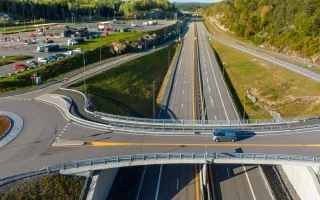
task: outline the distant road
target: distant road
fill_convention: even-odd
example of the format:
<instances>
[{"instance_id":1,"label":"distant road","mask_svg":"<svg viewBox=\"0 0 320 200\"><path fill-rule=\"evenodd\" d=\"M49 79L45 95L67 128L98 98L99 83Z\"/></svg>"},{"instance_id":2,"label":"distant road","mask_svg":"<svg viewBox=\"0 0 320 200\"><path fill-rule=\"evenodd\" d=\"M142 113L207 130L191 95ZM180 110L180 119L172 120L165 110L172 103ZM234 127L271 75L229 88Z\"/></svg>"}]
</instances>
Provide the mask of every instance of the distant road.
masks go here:
<instances>
[{"instance_id":1,"label":"distant road","mask_svg":"<svg viewBox=\"0 0 320 200\"><path fill-rule=\"evenodd\" d=\"M304 65L309 64L318 68L320 68L320 64L318 63L304 63L306 62L302 59L298 58L294 58L282 53L280 53L273 51L260 48L259 52L265 52L276 56L285 59L291 60L293 62L297 62L301 64L299 65ZM257 46L252 45L246 42L240 40L229 35L223 31L218 28L215 23L211 22L206 16L206 18L214 27L220 33L229 38L229 39L234 41L244 46L251 48L257 48Z\"/></svg>"},{"instance_id":2,"label":"distant road","mask_svg":"<svg viewBox=\"0 0 320 200\"><path fill-rule=\"evenodd\" d=\"M208 31L204 24L202 24L202 28L201 28L204 33L205 34L213 39L226 45L244 52L252 55L270 62L299 74L300 74L310 79L320 82L320 73L318 72L312 71L312 70L305 67L293 64L262 53L255 51L252 50L225 40L212 34Z\"/></svg>"}]
</instances>

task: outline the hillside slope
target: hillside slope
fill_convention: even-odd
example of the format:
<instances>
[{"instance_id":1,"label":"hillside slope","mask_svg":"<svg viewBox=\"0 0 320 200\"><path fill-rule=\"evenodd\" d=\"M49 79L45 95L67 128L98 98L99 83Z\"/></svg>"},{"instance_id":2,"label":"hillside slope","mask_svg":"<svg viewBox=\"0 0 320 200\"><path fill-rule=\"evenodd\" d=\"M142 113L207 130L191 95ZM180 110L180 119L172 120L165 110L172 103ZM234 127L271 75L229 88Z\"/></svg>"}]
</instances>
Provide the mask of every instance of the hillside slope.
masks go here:
<instances>
[{"instance_id":1,"label":"hillside slope","mask_svg":"<svg viewBox=\"0 0 320 200\"><path fill-rule=\"evenodd\" d=\"M201 13L212 17L213 21L222 29L238 36L249 40L253 43L265 48L275 50L289 55L294 57L303 58L307 58L312 62L320 62L320 0L230 0L217 3L211 4L201 9Z\"/></svg>"}]
</instances>

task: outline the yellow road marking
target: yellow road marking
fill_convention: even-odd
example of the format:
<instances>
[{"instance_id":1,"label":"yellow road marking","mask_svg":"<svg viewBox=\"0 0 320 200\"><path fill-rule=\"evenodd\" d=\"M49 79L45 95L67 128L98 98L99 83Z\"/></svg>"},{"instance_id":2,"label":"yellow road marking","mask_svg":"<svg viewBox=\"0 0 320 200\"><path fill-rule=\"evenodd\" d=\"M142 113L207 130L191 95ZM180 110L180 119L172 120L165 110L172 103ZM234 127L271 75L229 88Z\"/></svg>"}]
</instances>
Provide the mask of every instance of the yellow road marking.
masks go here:
<instances>
[{"instance_id":1,"label":"yellow road marking","mask_svg":"<svg viewBox=\"0 0 320 200\"><path fill-rule=\"evenodd\" d=\"M263 143L261 144L241 143L210 143L206 144L196 143L152 143L145 142L147 143L143 143L137 142L139 143L123 142L97 142L91 141L92 145L97 147L100 146L151 146L174 146L195 147L201 147L205 146L220 147L320 147L320 144L267 144Z\"/></svg>"},{"instance_id":2,"label":"yellow road marking","mask_svg":"<svg viewBox=\"0 0 320 200\"><path fill-rule=\"evenodd\" d=\"M196 181L195 179L196 183L195 185L197 186L195 186L196 188L196 200L199 200L199 175L197 167L197 164L195 164L195 175Z\"/></svg>"},{"instance_id":3,"label":"yellow road marking","mask_svg":"<svg viewBox=\"0 0 320 200\"><path fill-rule=\"evenodd\" d=\"M212 169L212 165L208 165L209 167L209 171L210 175L209 178L210 176L211 187L213 200L216 200L216 197L214 187L215 189L214 185L213 176Z\"/></svg>"}]
</instances>

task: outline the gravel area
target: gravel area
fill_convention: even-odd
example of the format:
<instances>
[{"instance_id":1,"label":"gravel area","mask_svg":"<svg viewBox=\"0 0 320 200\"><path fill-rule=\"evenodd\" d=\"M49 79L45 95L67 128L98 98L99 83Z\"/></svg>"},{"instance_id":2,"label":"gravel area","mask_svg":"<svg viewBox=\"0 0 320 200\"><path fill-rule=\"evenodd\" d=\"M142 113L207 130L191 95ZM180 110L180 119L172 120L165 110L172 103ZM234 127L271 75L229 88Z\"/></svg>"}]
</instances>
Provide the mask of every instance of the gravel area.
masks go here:
<instances>
[{"instance_id":1,"label":"gravel area","mask_svg":"<svg viewBox=\"0 0 320 200\"><path fill-rule=\"evenodd\" d=\"M283 200L300 200L300 199L292 185L286 175L281 166L280 166L261 165L263 166L261 166L272 189L276 198L276 199Z\"/></svg>"},{"instance_id":2,"label":"gravel area","mask_svg":"<svg viewBox=\"0 0 320 200\"><path fill-rule=\"evenodd\" d=\"M0 115L0 138L5 134L6 134L9 129L11 125L11 123L9 119L5 116L4 115Z\"/></svg>"}]
</instances>

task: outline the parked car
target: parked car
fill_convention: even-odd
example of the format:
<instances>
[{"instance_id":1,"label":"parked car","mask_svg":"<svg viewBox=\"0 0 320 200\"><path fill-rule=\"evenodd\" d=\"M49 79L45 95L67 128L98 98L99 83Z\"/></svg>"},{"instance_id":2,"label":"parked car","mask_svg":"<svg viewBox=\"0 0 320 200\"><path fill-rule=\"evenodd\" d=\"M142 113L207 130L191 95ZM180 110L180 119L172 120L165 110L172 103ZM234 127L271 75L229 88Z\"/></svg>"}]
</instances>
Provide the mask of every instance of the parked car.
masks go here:
<instances>
[{"instance_id":1,"label":"parked car","mask_svg":"<svg viewBox=\"0 0 320 200\"><path fill-rule=\"evenodd\" d=\"M66 51L68 52L62 53L67 56L72 56L74 54L73 51Z\"/></svg>"},{"instance_id":2,"label":"parked car","mask_svg":"<svg viewBox=\"0 0 320 200\"><path fill-rule=\"evenodd\" d=\"M46 33L41 31L37 33L39 34L37 35L41 36L45 36L46 34Z\"/></svg>"},{"instance_id":3,"label":"parked car","mask_svg":"<svg viewBox=\"0 0 320 200\"><path fill-rule=\"evenodd\" d=\"M29 33L28 36L31 37L36 37L36 35L31 33Z\"/></svg>"},{"instance_id":4,"label":"parked car","mask_svg":"<svg viewBox=\"0 0 320 200\"><path fill-rule=\"evenodd\" d=\"M234 142L237 140L236 131L232 129L219 129L215 131L214 132L212 136L213 137L213 141L218 142L225 142L229 141Z\"/></svg>"},{"instance_id":5,"label":"parked car","mask_svg":"<svg viewBox=\"0 0 320 200\"><path fill-rule=\"evenodd\" d=\"M77 48L73 50L74 55L75 54L82 53L82 49L81 48Z\"/></svg>"},{"instance_id":6,"label":"parked car","mask_svg":"<svg viewBox=\"0 0 320 200\"><path fill-rule=\"evenodd\" d=\"M44 63L44 64L49 62L48 59L43 57L39 57L38 60L39 63Z\"/></svg>"},{"instance_id":7,"label":"parked car","mask_svg":"<svg viewBox=\"0 0 320 200\"><path fill-rule=\"evenodd\" d=\"M17 69L27 69L30 68L26 65L22 64L14 64L14 67L12 68Z\"/></svg>"},{"instance_id":8,"label":"parked car","mask_svg":"<svg viewBox=\"0 0 320 200\"><path fill-rule=\"evenodd\" d=\"M45 58L50 62L56 61L58 58L55 56L50 55L47 57Z\"/></svg>"},{"instance_id":9,"label":"parked car","mask_svg":"<svg viewBox=\"0 0 320 200\"><path fill-rule=\"evenodd\" d=\"M38 67L39 65L39 63L33 60L29 61L27 61L27 65L30 67Z\"/></svg>"},{"instance_id":10,"label":"parked car","mask_svg":"<svg viewBox=\"0 0 320 200\"><path fill-rule=\"evenodd\" d=\"M58 60L63 59L67 56L65 55L60 53L56 53L58 54L55 54L55 58L56 56Z\"/></svg>"},{"instance_id":11,"label":"parked car","mask_svg":"<svg viewBox=\"0 0 320 200\"><path fill-rule=\"evenodd\" d=\"M55 43L53 40L46 40L45 43L50 44Z\"/></svg>"},{"instance_id":12,"label":"parked car","mask_svg":"<svg viewBox=\"0 0 320 200\"><path fill-rule=\"evenodd\" d=\"M132 23L131 26L133 27L137 27L139 26L135 23Z\"/></svg>"}]
</instances>

